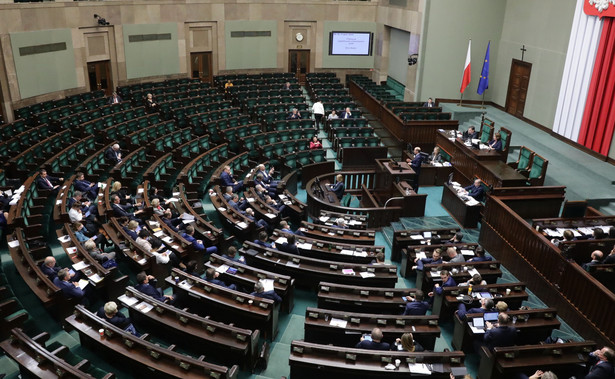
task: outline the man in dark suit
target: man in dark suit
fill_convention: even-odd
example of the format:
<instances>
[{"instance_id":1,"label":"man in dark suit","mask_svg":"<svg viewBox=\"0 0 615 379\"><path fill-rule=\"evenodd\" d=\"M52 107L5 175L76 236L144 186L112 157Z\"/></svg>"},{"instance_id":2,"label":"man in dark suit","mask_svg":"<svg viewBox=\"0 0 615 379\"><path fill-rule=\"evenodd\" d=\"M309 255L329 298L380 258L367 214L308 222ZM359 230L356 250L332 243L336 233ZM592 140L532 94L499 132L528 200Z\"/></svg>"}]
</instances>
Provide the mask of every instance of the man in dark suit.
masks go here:
<instances>
[{"instance_id":1,"label":"man in dark suit","mask_svg":"<svg viewBox=\"0 0 615 379\"><path fill-rule=\"evenodd\" d=\"M615 264L615 246L604 260L602 263L605 264Z\"/></svg>"},{"instance_id":2,"label":"man in dark suit","mask_svg":"<svg viewBox=\"0 0 615 379\"><path fill-rule=\"evenodd\" d=\"M194 237L195 229L191 224L185 227L185 232L180 235L189 242L190 242L195 249L199 251L203 251L207 254L217 253L217 247L215 246L205 247L202 240L198 240Z\"/></svg>"},{"instance_id":3,"label":"man in dark suit","mask_svg":"<svg viewBox=\"0 0 615 379\"><path fill-rule=\"evenodd\" d=\"M257 297L264 298L272 300L277 304L281 302L282 298L273 290L268 291L264 291L264 286L260 281L255 283L254 290L250 295Z\"/></svg>"},{"instance_id":4,"label":"man in dark suit","mask_svg":"<svg viewBox=\"0 0 615 379\"><path fill-rule=\"evenodd\" d=\"M602 251L598 250L594 250L591 254L591 261L582 265L582 268L587 271L589 271L589 267L595 265L600 264L602 263L603 255Z\"/></svg>"},{"instance_id":5,"label":"man in dark suit","mask_svg":"<svg viewBox=\"0 0 615 379\"><path fill-rule=\"evenodd\" d=\"M448 270L441 270L440 272L440 276L442 283L442 285L435 283L433 291L428 294L431 298L432 297L436 294L442 295L443 291L443 287L455 287L458 285L457 284L454 280L450 274Z\"/></svg>"},{"instance_id":6,"label":"man in dark suit","mask_svg":"<svg viewBox=\"0 0 615 379\"><path fill-rule=\"evenodd\" d=\"M121 157L122 155L121 153L119 144L114 144L105 151L105 158L107 162L115 165L121 162L122 161Z\"/></svg>"},{"instance_id":7,"label":"man in dark suit","mask_svg":"<svg viewBox=\"0 0 615 379\"><path fill-rule=\"evenodd\" d=\"M168 302L172 304L174 301L174 296L166 295L163 294L162 289L156 288L156 279L152 275L148 275L143 271L138 273L136 278L138 283L135 287L135 289L145 294L150 296L159 301L164 302Z\"/></svg>"},{"instance_id":8,"label":"man in dark suit","mask_svg":"<svg viewBox=\"0 0 615 379\"><path fill-rule=\"evenodd\" d=\"M286 119L288 120L301 119L302 117L300 113L297 108L293 108L292 112L288 115Z\"/></svg>"},{"instance_id":9,"label":"man in dark suit","mask_svg":"<svg viewBox=\"0 0 615 379\"><path fill-rule=\"evenodd\" d=\"M473 139L477 139L479 138L479 134L476 131L474 126L470 126L467 131L463 133L463 136L462 136L464 140Z\"/></svg>"},{"instance_id":10,"label":"man in dark suit","mask_svg":"<svg viewBox=\"0 0 615 379\"><path fill-rule=\"evenodd\" d=\"M465 320L466 314L479 313L484 313L493 309L494 303L492 299L481 298L481 307L475 308L466 309L466 305L464 303L460 303L458 307L457 314L461 318L459 319Z\"/></svg>"},{"instance_id":11,"label":"man in dark suit","mask_svg":"<svg viewBox=\"0 0 615 379\"><path fill-rule=\"evenodd\" d=\"M269 170L266 170L266 166L264 164L260 164L256 173L256 175L262 175L262 181L266 184L274 188L274 189L278 187L279 182L273 179L272 175L274 174L275 170L276 169L272 166Z\"/></svg>"},{"instance_id":12,"label":"man in dark suit","mask_svg":"<svg viewBox=\"0 0 615 379\"><path fill-rule=\"evenodd\" d=\"M517 334L517 328L509 326L509 316L505 313L500 313L498 316L498 322L497 326L489 322L486 323L487 329L484 336L484 342L487 348L489 348L492 352L494 347L503 347L514 346Z\"/></svg>"},{"instance_id":13,"label":"man in dark suit","mask_svg":"<svg viewBox=\"0 0 615 379\"><path fill-rule=\"evenodd\" d=\"M248 201L244 199L244 200L240 201L238 196L237 194L233 194L231 200L228 201L229 206L230 206L238 211L243 214L246 209L248 206Z\"/></svg>"},{"instance_id":14,"label":"man in dark suit","mask_svg":"<svg viewBox=\"0 0 615 379\"><path fill-rule=\"evenodd\" d=\"M345 119L354 118L354 117L351 112L351 110L348 106L341 114L341 117L339 118Z\"/></svg>"},{"instance_id":15,"label":"man in dark suit","mask_svg":"<svg viewBox=\"0 0 615 379\"><path fill-rule=\"evenodd\" d=\"M209 267L206 271L205 276L205 280L213 284L221 286L232 290L236 290L237 288L235 284L232 284L228 285L224 282L222 280L216 279L219 277L219 273L213 268Z\"/></svg>"},{"instance_id":16,"label":"man in dark suit","mask_svg":"<svg viewBox=\"0 0 615 379\"><path fill-rule=\"evenodd\" d=\"M269 230L270 229L270 225L263 219L256 219L255 216L254 212L252 208L246 208L245 212L242 212L249 220L255 222L255 225L259 228L261 227L265 229L265 230Z\"/></svg>"},{"instance_id":17,"label":"man in dark suit","mask_svg":"<svg viewBox=\"0 0 615 379\"><path fill-rule=\"evenodd\" d=\"M57 277L58 272L62 269L61 267L56 265L56 260L53 256L49 256L44 259L44 260L40 267L41 271L52 281ZM74 274L70 276L74 278Z\"/></svg>"},{"instance_id":18,"label":"man in dark suit","mask_svg":"<svg viewBox=\"0 0 615 379\"><path fill-rule=\"evenodd\" d=\"M412 301L408 302L402 315L425 315L429 307L429 303L424 300L424 293L420 290L416 290L414 298L407 296L406 299L410 298Z\"/></svg>"},{"instance_id":19,"label":"man in dark suit","mask_svg":"<svg viewBox=\"0 0 615 379\"><path fill-rule=\"evenodd\" d=\"M366 338L365 336L362 336L359 343L354 347L356 348L374 350L382 350L386 351L390 350L390 343L382 342L383 334L380 328L375 328L371 330L370 338Z\"/></svg>"},{"instance_id":20,"label":"man in dark suit","mask_svg":"<svg viewBox=\"0 0 615 379\"><path fill-rule=\"evenodd\" d=\"M472 258L467 261L470 262L479 262L490 261L493 259L490 257L485 256L485 252L483 247L481 246L477 246L474 253L475 253L475 257Z\"/></svg>"},{"instance_id":21,"label":"man in dark suit","mask_svg":"<svg viewBox=\"0 0 615 379\"><path fill-rule=\"evenodd\" d=\"M416 258L415 260L416 266L412 268L421 271L424 269L424 265L427 264L437 264L442 263L442 251L439 247L433 251L432 256L431 258L420 258L422 259Z\"/></svg>"},{"instance_id":22,"label":"man in dark suit","mask_svg":"<svg viewBox=\"0 0 615 379\"><path fill-rule=\"evenodd\" d=\"M59 187L59 182L63 182L64 178L59 178L47 175L47 171L43 169L44 170L40 170L39 175L36 179L37 187L38 189L54 191L56 194Z\"/></svg>"},{"instance_id":23,"label":"man in dark suit","mask_svg":"<svg viewBox=\"0 0 615 379\"><path fill-rule=\"evenodd\" d=\"M267 248L271 248L276 249L276 245L273 243L268 242L268 237L267 233L268 232L263 231L259 232L258 239L254 240L254 243Z\"/></svg>"},{"instance_id":24,"label":"man in dark suit","mask_svg":"<svg viewBox=\"0 0 615 379\"><path fill-rule=\"evenodd\" d=\"M276 246L280 251L296 255L300 255L296 243L296 238L294 234L288 234L286 238L287 238L287 242L282 243L278 243Z\"/></svg>"},{"instance_id":25,"label":"man in dark suit","mask_svg":"<svg viewBox=\"0 0 615 379\"><path fill-rule=\"evenodd\" d=\"M433 99L432 98L428 98L428 101L423 104L423 107L434 107Z\"/></svg>"},{"instance_id":26,"label":"man in dark suit","mask_svg":"<svg viewBox=\"0 0 615 379\"><path fill-rule=\"evenodd\" d=\"M109 99L108 103L109 105L113 104L117 104L121 102L122 102L122 98L115 92L114 91L112 95Z\"/></svg>"},{"instance_id":27,"label":"man in dark suit","mask_svg":"<svg viewBox=\"0 0 615 379\"><path fill-rule=\"evenodd\" d=\"M112 198L112 209L116 217L127 217L128 219L137 221L140 225L143 221L136 217L137 214L143 213L143 210L138 210L133 213L127 211L132 205L124 205L120 204L120 199L118 195L114 195Z\"/></svg>"},{"instance_id":28,"label":"man in dark suit","mask_svg":"<svg viewBox=\"0 0 615 379\"><path fill-rule=\"evenodd\" d=\"M334 193L337 197L339 201L343 198L345 190L345 186L343 180L343 176L339 173L336 177L336 183L332 185L329 185L329 190Z\"/></svg>"},{"instance_id":29,"label":"man in dark suit","mask_svg":"<svg viewBox=\"0 0 615 379\"><path fill-rule=\"evenodd\" d=\"M245 258L241 256L237 253L237 249L233 246L229 246L227 250L226 254L222 255L223 258L231 260L235 262L242 263L246 264L245 263Z\"/></svg>"},{"instance_id":30,"label":"man in dark suit","mask_svg":"<svg viewBox=\"0 0 615 379\"><path fill-rule=\"evenodd\" d=\"M419 184L419 178L421 167L423 160L423 156L421 153L421 147L415 147L413 152L414 156L412 160L408 159L406 161L414 171L416 175L415 176L411 184L414 192L418 192Z\"/></svg>"},{"instance_id":31,"label":"man in dark suit","mask_svg":"<svg viewBox=\"0 0 615 379\"><path fill-rule=\"evenodd\" d=\"M65 268L58 271L57 276L53 279L53 283L59 288L60 288L63 294L67 298L73 298L79 300L81 305L87 306L89 305L89 301L85 293L85 291L78 286L78 282L71 282L71 276L68 269Z\"/></svg>"},{"instance_id":32,"label":"man in dark suit","mask_svg":"<svg viewBox=\"0 0 615 379\"><path fill-rule=\"evenodd\" d=\"M136 336L140 338L140 333L137 332L130 318L126 317L122 313L118 312L117 303L110 301L100 308L96 314L99 317L123 330L127 331Z\"/></svg>"},{"instance_id":33,"label":"man in dark suit","mask_svg":"<svg viewBox=\"0 0 615 379\"><path fill-rule=\"evenodd\" d=\"M243 181L237 181L232 178L230 165L229 167L228 165L224 167L223 171L220 176L220 178L224 187L230 186L233 188L233 192L237 192L243 189Z\"/></svg>"},{"instance_id":34,"label":"man in dark suit","mask_svg":"<svg viewBox=\"0 0 615 379\"><path fill-rule=\"evenodd\" d=\"M604 347L603 348L595 351L589 354L590 358L588 362L590 366L589 372L585 378L586 379L611 379L615 378L615 352L612 348Z\"/></svg>"},{"instance_id":35,"label":"man in dark suit","mask_svg":"<svg viewBox=\"0 0 615 379\"><path fill-rule=\"evenodd\" d=\"M91 200L95 200L98 195L99 188L97 183L93 183L84 179L84 172L77 172L76 175L75 180L73 183L74 189L80 191L84 194Z\"/></svg>"},{"instance_id":36,"label":"man in dark suit","mask_svg":"<svg viewBox=\"0 0 615 379\"><path fill-rule=\"evenodd\" d=\"M464 188L467 192L467 195L474 198L477 201L482 201L484 197L484 190L481 184L481 183L480 179L475 179L473 184Z\"/></svg>"}]
</instances>

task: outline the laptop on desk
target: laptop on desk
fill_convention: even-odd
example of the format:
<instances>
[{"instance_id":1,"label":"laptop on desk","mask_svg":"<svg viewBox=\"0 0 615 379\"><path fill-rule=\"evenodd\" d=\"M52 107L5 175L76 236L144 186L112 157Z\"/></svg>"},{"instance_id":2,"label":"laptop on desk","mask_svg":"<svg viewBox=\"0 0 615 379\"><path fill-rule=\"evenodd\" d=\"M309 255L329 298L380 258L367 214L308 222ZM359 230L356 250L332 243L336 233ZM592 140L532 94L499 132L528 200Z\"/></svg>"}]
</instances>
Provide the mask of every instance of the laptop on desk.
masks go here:
<instances>
[{"instance_id":1,"label":"laptop on desk","mask_svg":"<svg viewBox=\"0 0 615 379\"><path fill-rule=\"evenodd\" d=\"M498 321L498 312L485 312L483 316L484 321L486 322L488 321L493 323Z\"/></svg>"}]
</instances>

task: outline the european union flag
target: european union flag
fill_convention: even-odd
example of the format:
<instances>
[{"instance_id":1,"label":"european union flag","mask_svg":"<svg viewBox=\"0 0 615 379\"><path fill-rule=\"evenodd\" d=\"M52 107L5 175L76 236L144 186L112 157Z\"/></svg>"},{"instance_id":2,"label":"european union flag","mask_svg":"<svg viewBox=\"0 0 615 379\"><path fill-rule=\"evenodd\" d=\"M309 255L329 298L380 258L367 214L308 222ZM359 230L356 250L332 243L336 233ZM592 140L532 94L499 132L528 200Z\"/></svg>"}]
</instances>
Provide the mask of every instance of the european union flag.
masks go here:
<instances>
[{"instance_id":1,"label":"european union flag","mask_svg":"<svg viewBox=\"0 0 615 379\"><path fill-rule=\"evenodd\" d=\"M479 82L477 92L481 96L488 87L489 65L489 59L490 43L489 41L488 46L486 52L485 58Z\"/></svg>"}]
</instances>

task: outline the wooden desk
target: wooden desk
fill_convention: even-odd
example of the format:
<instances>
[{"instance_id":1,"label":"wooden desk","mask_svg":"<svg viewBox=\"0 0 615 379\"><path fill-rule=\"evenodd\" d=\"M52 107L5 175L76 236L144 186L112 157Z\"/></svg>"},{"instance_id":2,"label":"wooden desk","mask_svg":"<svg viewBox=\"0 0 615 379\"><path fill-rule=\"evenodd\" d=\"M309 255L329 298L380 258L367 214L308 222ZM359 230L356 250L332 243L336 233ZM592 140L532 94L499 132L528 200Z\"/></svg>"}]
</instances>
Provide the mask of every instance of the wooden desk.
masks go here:
<instances>
[{"instance_id":1,"label":"wooden desk","mask_svg":"<svg viewBox=\"0 0 615 379\"><path fill-rule=\"evenodd\" d=\"M401 298L409 295L413 297L417 289L413 288L393 288L371 287L360 287L328 282L320 282L318 296L318 308L332 309L350 312L359 312L394 315L393 314L401 315L405 308L407 302Z\"/></svg>"},{"instance_id":2,"label":"wooden desk","mask_svg":"<svg viewBox=\"0 0 615 379\"><path fill-rule=\"evenodd\" d=\"M400 272L403 277L408 278L413 276L416 274L412 268L415 264L415 260L418 252L422 252L426 254L427 257L431 257L435 249L441 249L445 252L448 247L454 247L457 251L458 254L463 254L466 260L474 257L462 253L465 251L475 251L478 244L476 243L457 243L455 244L449 243L444 245L441 244L437 245L428 245L410 246L401 249L401 256L402 254Z\"/></svg>"},{"instance_id":3,"label":"wooden desk","mask_svg":"<svg viewBox=\"0 0 615 379\"><path fill-rule=\"evenodd\" d=\"M537 344L551 335L553 329L559 328L561 323L557 318L557 310L554 308L539 309L508 311L507 313L512 320L518 319L513 325L517 330L516 345ZM473 351L474 348L473 343L476 340L482 340L485 332L483 329L477 330L471 327L474 318L483 318L484 314L467 314L463 321L456 313L453 318L454 328L452 345L456 350Z\"/></svg>"},{"instance_id":4,"label":"wooden desk","mask_svg":"<svg viewBox=\"0 0 615 379\"><path fill-rule=\"evenodd\" d=\"M427 293L431 291L435 283L441 284L441 279L438 271L447 269L457 284L469 281L473 277L468 270L475 269L488 284L495 284L497 279L501 277L502 273L500 269L500 263L497 261L484 261L482 262L474 262L452 263L445 262L438 264L424 264L424 270L417 270L416 287ZM452 271L457 269L457 272Z\"/></svg>"},{"instance_id":5,"label":"wooden desk","mask_svg":"<svg viewBox=\"0 0 615 379\"><path fill-rule=\"evenodd\" d=\"M417 229L401 230L395 231L393 236L391 260L399 263L401 259L401 249L409 246L439 244L452 238L461 229L457 228L439 228L437 229ZM426 235L430 235L430 237L426 237Z\"/></svg>"},{"instance_id":6,"label":"wooden desk","mask_svg":"<svg viewBox=\"0 0 615 379\"><path fill-rule=\"evenodd\" d=\"M291 345L290 366L290 376L294 379L312 379L316 377L324 377L328 378L339 377L361 379L384 378L407 378L414 375L410 373L408 363L422 362L427 363L442 363L443 373L434 372L428 377L435 379L449 379L451 367L463 367L464 352L425 352L413 353L401 351L378 351L317 344L294 340ZM385 366L390 363L394 363L397 358L402 362L397 370L384 370Z\"/></svg>"},{"instance_id":7,"label":"wooden desk","mask_svg":"<svg viewBox=\"0 0 615 379\"><path fill-rule=\"evenodd\" d=\"M479 204L472 206L467 205L466 202L457 196L456 192L450 184L444 184L441 202L442 205L447 211L456 221L459 224L464 228L476 228L480 219L483 208L483 204Z\"/></svg>"},{"instance_id":8,"label":"wooden desk","mask_svg":"<svg viewBox=\"0 0 615 379\"><path fill-rule=\"evenodd\" d=\"M436 135L436 144L444 148L449 154L454 155L458 149L464 150L464 154L468 155L479 161L503 161L507 160L502 158L503 154L500 152L493 150L475 148L467 145L460 137L461 133L453 130L446 130L444 131L439 131Z\"/></svg>"},{"instance_id":9,"label":"wooden desk","mask_svg":"<svg viewBox=\"0 0 615 379\"><path fill-rule=\"evenodd\" d=\"M363 313L355 313L344 311L339 311L308 307L306 311L304 341L325 344L332 344L336 346L354 347L359 341L361 335L370 333L373 328L377 327L381 329L384 335L383 342L387 342L393 347L395 340L411 329L414 338L427 350L434 351L436 337L440 337L440 329L437 316L413 316L387 315ZM346 327L331 325L333 319L346 321Z\"/></svg>"}]
</instances>

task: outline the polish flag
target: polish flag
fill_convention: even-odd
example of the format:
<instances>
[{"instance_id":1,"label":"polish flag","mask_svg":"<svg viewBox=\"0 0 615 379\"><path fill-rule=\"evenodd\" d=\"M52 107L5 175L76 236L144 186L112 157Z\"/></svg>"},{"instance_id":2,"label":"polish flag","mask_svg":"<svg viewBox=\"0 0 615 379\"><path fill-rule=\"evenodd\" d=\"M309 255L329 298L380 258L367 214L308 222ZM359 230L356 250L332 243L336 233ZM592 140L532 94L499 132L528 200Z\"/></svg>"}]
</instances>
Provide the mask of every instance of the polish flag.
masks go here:
<instances>
[{"instance_id":1,"label":"polish flag","mask_svg":"<svg viewBox=\"0 0 615 379\"><path fill-rule=\"evenodd\" d=\"M471 78L471 39L469 42L467 54L465 63L464 68L460 92L463 93L468 85L469 85Z\"/></svg>"}]
</instances>

